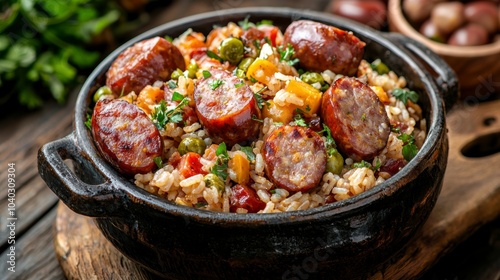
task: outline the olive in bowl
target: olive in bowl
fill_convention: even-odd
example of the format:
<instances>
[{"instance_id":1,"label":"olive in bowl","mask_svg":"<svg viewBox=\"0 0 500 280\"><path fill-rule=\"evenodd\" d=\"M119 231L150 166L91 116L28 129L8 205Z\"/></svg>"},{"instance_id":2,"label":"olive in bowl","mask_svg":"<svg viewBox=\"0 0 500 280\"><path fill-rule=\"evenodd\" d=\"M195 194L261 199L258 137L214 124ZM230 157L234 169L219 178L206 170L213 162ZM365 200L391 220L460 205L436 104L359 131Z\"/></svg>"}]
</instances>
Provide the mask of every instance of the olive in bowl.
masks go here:
<instances>
[{"instance_id":1,"label":"olive in bowl","mask_svg":"<svg viewBox=\"0 0 500 280\"><path fill-rule=\"evenodd\" d=\"M499 90L498 81L500 77L500 42L498 38L500 23L498 17L498 1L469 1L465 2L438 0L390 0L388 14L389 30L401 33L424 44L443 58L454 70L458 76L464 97L474 94L478 86L487 83L488 90L491 94Z\"/></svg>"},{"instance_id":2,"label":"olive in bowl","mask_svg":"<svg viewBox=\"0 0 500 280\"><path fill-rule=\"evenodd\" d=\"M321 279L339 278L343 279L366 278L380 268L386 260L402 249L427 219L439 195L447 163L448 147L445 113L458 98L457 80L453 72L441 59L421 44L397 34L384 34L362 25L320 13L280 8L244 8L224 11L222 18L220 11L193 16L168 23L138 36L115 51L94 70L82 88L75 106L75 131L66 137L47 144L40 149L38 159L40 175L65 204L77 213L94 217L97 226L108 240L126 256L152 272L169 279L254 279L258 277L266 279L307 277ZM259 214L222 213L178 205L137 187L101 156L85 123L94 93L105 84L105 73L119 54L137 42L158 36L178 37L190 28L208 34L214 25L222 26L232 22L244 21L246 17L255 22L270 20L283 31L296 20L310 20L334 26L350 32L367 44L363 58L369 61L380 59L392 70L407 78L408 86L421 93L419 101L427 123L427 137L415 157L395 175L381 184L354 197L312 209L280 213ZM420 61L436 66L437 74L432 75ZM76 164L74 173L66 165L63 159L71 159ZM186 143L188 147L199 147ZM409 52L405 46L412 46Z\"/></svg>"}]
</instances>

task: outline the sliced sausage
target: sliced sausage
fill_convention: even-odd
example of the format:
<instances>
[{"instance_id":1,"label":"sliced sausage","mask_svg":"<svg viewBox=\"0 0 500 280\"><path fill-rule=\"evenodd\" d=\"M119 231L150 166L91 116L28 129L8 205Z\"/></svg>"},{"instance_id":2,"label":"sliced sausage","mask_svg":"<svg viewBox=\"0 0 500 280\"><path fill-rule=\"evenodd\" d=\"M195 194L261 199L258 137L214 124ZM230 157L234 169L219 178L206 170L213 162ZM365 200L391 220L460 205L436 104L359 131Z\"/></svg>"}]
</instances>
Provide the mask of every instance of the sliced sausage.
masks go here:
<instances>
[{"instance_id":1,"label":"sliced sausage","mask_svg":"<svg viewBox=\"0 0 500 280\"><path fill-rule=\"evenodd\" d=\"M186 68L184 59L178 48L163 38L159 37L155 37L137 43L123 51L115 60L112 64L107 73L106 85L117 95L127 94L133 90L137 95L147 85L151 84L158 80L165 80L170 77L171 73L178 68L182 70Z\"/></svg>"},{"instance_id":2,"label":"sliced sausage","mask_svg":"<svg viewBox=\"0 0 500 280\"><path fill-rule=\"evenodd\" d=\"M328 69L337 74L352 76L356 73L363 56L365 43L355 36L350 32L339 29L335 27L312 21L306 20L300 20L294 22L287 27L284 36L284 46L290 44L294 47L296 56L299 60L302 67L310 71L321 72Z\"/></svg>"},{"instance_id":3,"label":"sliced sausage","mask_svg":"<svg viewBox=\"0 0 500 280\"><path fill-rule=\"evenodd\" d=\"M260 200L256 193L254 189L245 185L237 184L231 188L230 205L230 211L235 213L237 209L240 208L246 209L249 213L256 213L259 211L264 209L266 205L263 201Z\"/></svg>"},{"instance_id":4,"label":"sliced sausage","mask_svg":"<svg viewBox=\"0 0 500 280\"><path fill-rule=\"evenodd\" d=\"M101 154L107 161L126 175L133 175L137 173L147 173L151 171L155 168L154 158L162 156L163 148L163 142L158 130L149 118L138 106L129 103L123 100L116 99L104 98L97 103L94 109L92 119L92 130L94 141Z\"/></svg>"},{"instance_id":5,"label":"sliced sausage","mask_svg":"<svg viewBox=\"0 0 500 280\"><path fill-rule=\"evenodd\" d=\"M348 77L344 77L339 79L324 93L321 108L321 116L324 122L330 129L338 147L343 153L356 161L365 160L370 160L384 149L387 143L390 132L390 125L388 116L383 105L371 88L355 78Z\"/></svg>"},{"instance_id":6,"label":"sliced sausage","mask_svg":"<svg viewBox=\"0 0 500 280\"><path fill-rule=\"evenodd\" d=\"M274 130L264 142L263 156L265 163L265 170L267 175L274 184L291 192L306 191L318 185L321 180L326 167L326 160L327 158L325 145L320 135L309 128L305 127L284 125Z\"/></svg>"},{"instance_id":7,"label":"sliced sausage","mask_svg":"<svg viewBox=\"0 0 500 280\"><path fill-rule=\"evenodd\" d=\"M254 139L258 136L259 128L259 123L254 120L254 118L260 118L260 111L258 107L253 93L249 86L243 83L242 80L234 76L230 72L219 69L210 69L211 76L199 80L195 88L194 95L196 112L200 121L214 141L216 143L224 142L230 146L235 144Z\"/></svg>"}]
</instances>

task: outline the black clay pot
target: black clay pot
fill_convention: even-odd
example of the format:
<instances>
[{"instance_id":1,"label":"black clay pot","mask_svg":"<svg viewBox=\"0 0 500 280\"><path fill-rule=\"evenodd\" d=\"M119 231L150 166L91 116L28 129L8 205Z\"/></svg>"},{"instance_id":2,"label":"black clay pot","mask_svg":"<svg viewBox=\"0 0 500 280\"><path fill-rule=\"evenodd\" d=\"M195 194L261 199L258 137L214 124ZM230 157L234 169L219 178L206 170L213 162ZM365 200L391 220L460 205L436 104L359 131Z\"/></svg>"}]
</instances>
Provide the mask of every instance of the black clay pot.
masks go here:
<instances>
[{"instance_id":1,"label":"black clay pot","mask_svg":"<svg viewBox=\"0 0 500 280\"><path fill-rule=\"evenodd\" d=\"M260 7L229 10L197 15L165 24L145 33L123 45L103 61L90 76L82 88L75 107L75 131L65 138L46 144L40 149L38 157L39 172L50 188L75 212L93 217L101 231L123 254L155 273L171 279L346 279L364 278L378 269L381 264L403 247L427 219L438 197L447 163L448 147L445 122L445 111L458 99L458 87L455 75L442 59L418 43L400 35L381 33L349 21L326 14L290 9L264 8ZM248 16L253 23L268 18L284 30L293 20L311 19L351 31L366 43L365 60L380 58L397 73L406 77L411 88L421 93L420 101L428 124L428 136L422 148L415 158L396 175L380 185L353 198L311 210L276 214L232 214L211 212L176 205L136 187L104 161L99 155L93 143L90 132L84 125L93 94L104 82L104 75L114 58L127 47L140 40L158 35L176 37L189 28L206 33L216 24L223 25L230 21L237 22ZM63 159L73 159L75 173L64 163Z\"/></svg>"}]
</instances>

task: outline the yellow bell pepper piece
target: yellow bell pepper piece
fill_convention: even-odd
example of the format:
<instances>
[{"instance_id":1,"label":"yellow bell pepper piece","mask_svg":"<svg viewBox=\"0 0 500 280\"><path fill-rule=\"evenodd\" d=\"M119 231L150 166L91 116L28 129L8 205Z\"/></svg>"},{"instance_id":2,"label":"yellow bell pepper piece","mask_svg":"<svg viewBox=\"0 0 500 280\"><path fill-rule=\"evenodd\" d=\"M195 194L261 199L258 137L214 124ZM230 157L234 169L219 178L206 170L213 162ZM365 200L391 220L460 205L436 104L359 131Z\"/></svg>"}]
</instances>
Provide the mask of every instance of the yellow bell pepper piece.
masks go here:
<instances>
[{"instance_id":1,"label":"yellow bell pepper piece","mask_svg":"<svg viewBox=\"0 0 500 280\"><path fill-rule=\"evenodd\" d=\"M245 185L249 183L250 175L250 162L247 158L245 154L242 152L235 152L233 156L229 161L228 164L228 168L234 171L235 177L234 179L232 178L236 183L240 184Z\"/></svg>"},{"instance_id":2,"label":"yellow bell pepper piece","mask_svg":"<svg viewBox=\"0 0 500 280\"><path fill-rule=\"evenodd\" d=\"M278 68L271 62L267 60L263 59L257 59L248 67L247 72L247 78L251 80L254 79L263 84L268 85L275 72L277 72Z\"/></svg>"},{"instance_id":3,"label":"yellow bell pepper piece","mask_svg":"<svg viewBox=\"0 0 500 280\"><path fill-rule=\"evenodd\" d=\"M319 90L308 84L302 81L296 80L290 80L286 87L285 86L285 91L294 95L299 98L303 101L303 105L294 107L299 109L303 112L305 116L310 117L318 112L319 108L321 104L322 94Z\"/></svg>"},{"instance_id":4,"label":"yellow bell pepper piece","mask_svg":"<svg viewBox=\"0 0 500 280\"><path fill-rule=\"evenodd\" d=\"M263 118L269 118L273 119L274 122L278 122L280 123L287 124L291 121L293 117L293 113L296 107L297 106L281 106L277 104L272 100L268 100L265 104L262 109L262 114Z\"/></svg>"}]
</instances>

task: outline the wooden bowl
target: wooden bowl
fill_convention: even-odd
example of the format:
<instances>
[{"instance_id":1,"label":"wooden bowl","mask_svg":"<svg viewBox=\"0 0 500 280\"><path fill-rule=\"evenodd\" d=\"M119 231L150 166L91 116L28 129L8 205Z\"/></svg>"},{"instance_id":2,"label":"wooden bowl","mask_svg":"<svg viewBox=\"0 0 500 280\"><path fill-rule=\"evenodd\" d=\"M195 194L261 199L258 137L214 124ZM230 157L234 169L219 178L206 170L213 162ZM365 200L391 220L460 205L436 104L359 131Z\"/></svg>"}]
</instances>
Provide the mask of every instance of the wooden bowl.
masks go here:
<instances>
[{"instance_id":1,"label":"wooden bowl","mask_svg":"<svg viewBox=\"0 0 500 280\"><path fill-rule=\"evenodd\" d=\"M402 34L420 42L424 44L444 59L456 73L459 80L462 91L462 97L473 95L484 94L481 90L487 89L489 93L500 92L500 41L480 46L453 46L436 42L427 38L417 31L406 19L401 6L402 0L389 0L388 13L388 18L390 31L402 33Z\"/></svg>"}]
</instances>

